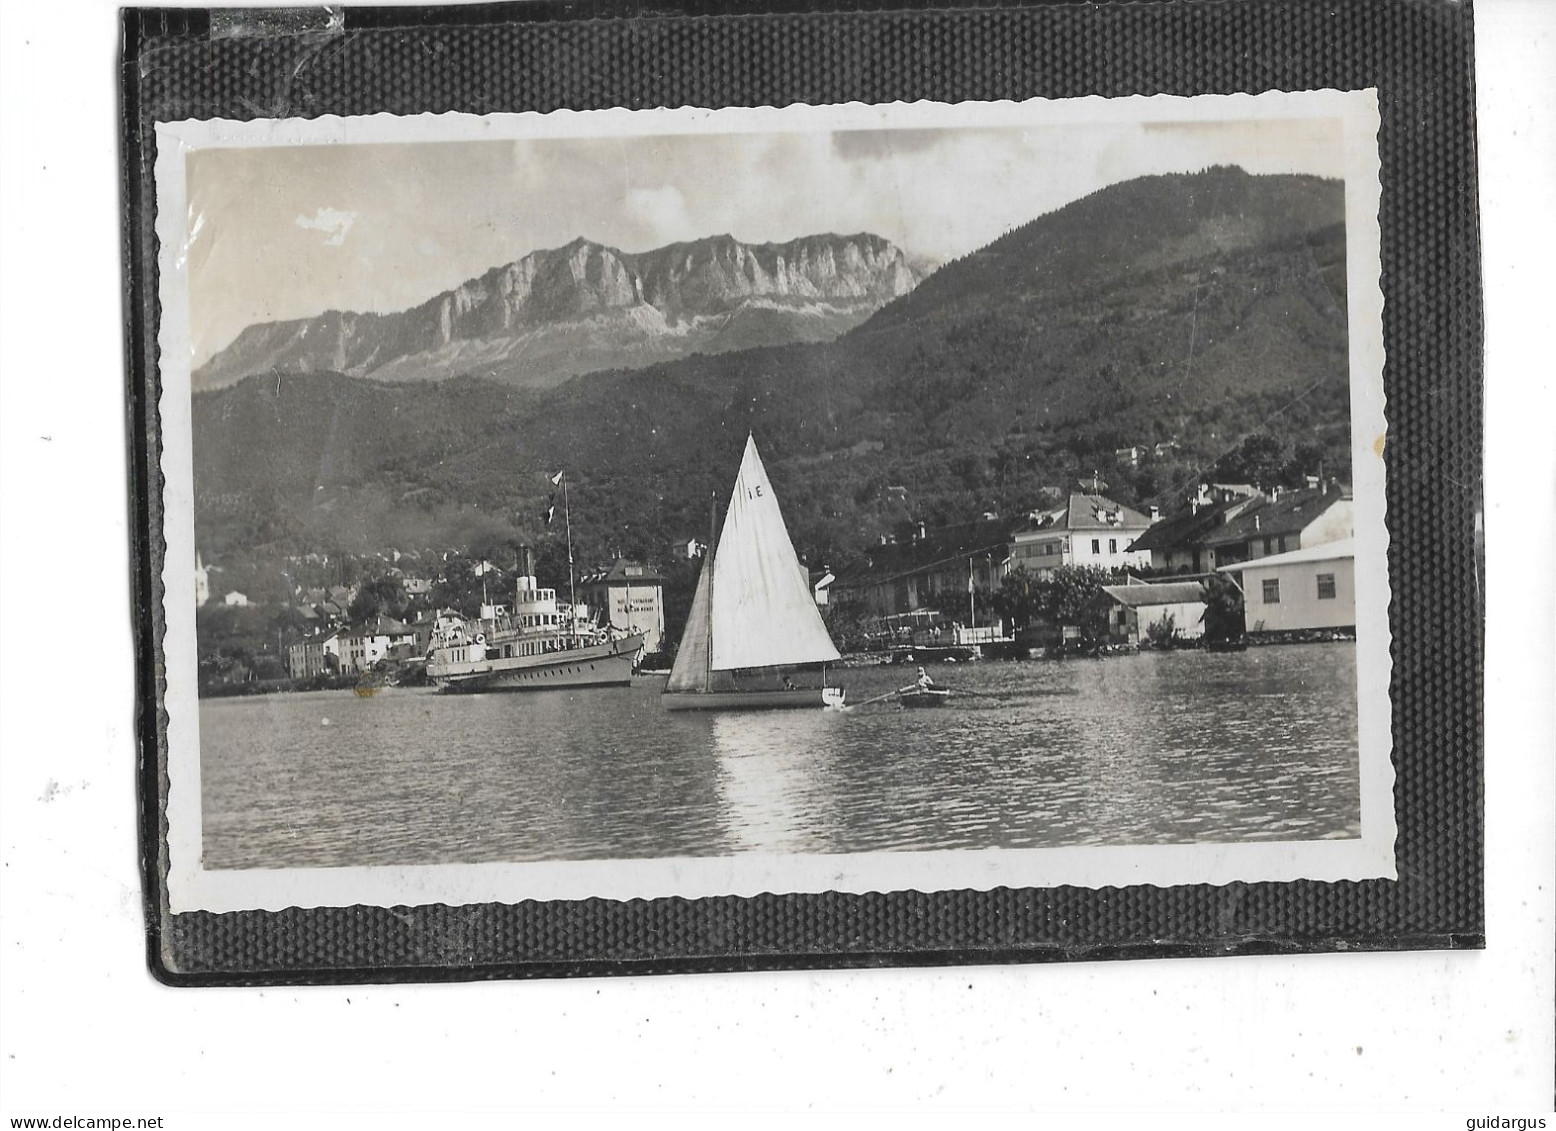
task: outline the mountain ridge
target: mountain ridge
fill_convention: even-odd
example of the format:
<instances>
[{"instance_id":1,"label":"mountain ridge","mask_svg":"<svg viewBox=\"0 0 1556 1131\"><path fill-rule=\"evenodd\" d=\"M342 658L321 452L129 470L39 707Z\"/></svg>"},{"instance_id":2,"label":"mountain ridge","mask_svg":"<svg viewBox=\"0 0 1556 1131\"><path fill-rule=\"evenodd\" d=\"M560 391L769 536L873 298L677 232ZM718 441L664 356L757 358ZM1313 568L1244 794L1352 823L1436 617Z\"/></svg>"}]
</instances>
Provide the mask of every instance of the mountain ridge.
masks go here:
<instances>
[{"instance_id":1,"label":"mountain ridge","mask_svg":"<svg viewBox=\"0 0 1556 1131\"><path fill-rule=\"evenodd\" d=\"M884 303L911 291L923 274L894 243L868 232L844 236L826 232L779 243L746 244L727 234L677 242L643 252L627 252L580 237L559 248L535 250L402 311L387 313L329 310L313 317L254 324L194 371L194 389L219 388L256 373L337 372L386 380L441 379L473 371L518 385L547 387L582 372L650 364L697 352L714 353L791 341L827 340L863 321ZM736 318L751 309L764 312L760 318Z\"/></svg>"}]
</instances>

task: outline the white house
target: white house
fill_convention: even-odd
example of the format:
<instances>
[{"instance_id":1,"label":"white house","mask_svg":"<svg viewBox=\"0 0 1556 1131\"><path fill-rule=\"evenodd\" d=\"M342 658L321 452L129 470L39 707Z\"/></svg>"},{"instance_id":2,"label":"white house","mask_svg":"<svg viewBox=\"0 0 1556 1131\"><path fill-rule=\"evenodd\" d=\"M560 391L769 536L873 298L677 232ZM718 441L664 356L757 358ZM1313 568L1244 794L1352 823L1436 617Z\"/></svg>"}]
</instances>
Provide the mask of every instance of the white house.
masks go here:
<instances>
[{"instance_id":1,"label":"white house","mask_svg":"<svg viewBox=\"0 0 1556 1131\"><path fill-rule=\"evenodd\" d=\"M807 570L807 581L811 586L815 602L818 606L825 607L830 603L830 588L837 578L830 570L824 570L811 584L812 578Z\"/></svg>"},{"instance_id":2,"label":"white house","mask_svg":"<svg viewBox=\"0 0 1556 1131\"><path fill-rule=\"evenodd\" d=\"M1355 595L1354 540L1350 538L1222 567L1219 571L1239 575L1244 597L1246 630L1251 634L1323 629L1354 628L1356 622Z\"/></svg>"},{"instance_id":3,"label":"white house","mask_svg":"<svg viewBox=\"0 0 1556 1131\"><path fill-rule=\"evenodd\" d=\"M662 577L644 564L623 558L616 561L611 567L585 576L579 580L578 591L580 601L605 613L604 622L620 633L644 633L644 651L655 652L661 648L665 631Z\"/></svg>"},{"instance_id":4,"label":"white house","mask_svg":"<svg viewBox=\"0 0 1556 1131\"><path fill-rule=\"evenodd\" d=\"M237 591L231 591L226 593L223 599L224 604L228 606L239 607L244 607L250 604L249 598L241 592Z\"/></svg>"},{"instance_id":5,"label":"white house","mask_svg":"<svg viewBox=\"0 0 1556 1131\"><path fill-rule=\"evenodd\" d=\"M1014 531L1009 542L1014 566L1042 578L1061 565L1092 566L1106 569L1145 568L1151 566L1151 551L1131 549L1133 543L1150 528L1156 519L1099 495L1071 493L1064 508L1036 516L1028 528Z\"/></svg>"}]
</instances>

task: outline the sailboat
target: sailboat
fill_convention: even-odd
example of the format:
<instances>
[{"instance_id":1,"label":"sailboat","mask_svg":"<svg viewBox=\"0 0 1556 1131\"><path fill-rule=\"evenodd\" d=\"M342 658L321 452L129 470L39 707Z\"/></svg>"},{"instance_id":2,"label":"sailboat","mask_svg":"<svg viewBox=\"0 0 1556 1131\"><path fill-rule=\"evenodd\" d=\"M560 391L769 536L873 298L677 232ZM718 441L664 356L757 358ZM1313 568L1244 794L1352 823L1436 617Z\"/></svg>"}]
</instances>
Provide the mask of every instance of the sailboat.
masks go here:
<instances>
[{"instance_id":1,"label":"sailboat","mask_svg":"<svg viewBox=\"0 0 1556 1131\"><path fill-rule=\"evenodd\" d=\"M754 441L749 435L720 536L708 548L688 619L661 702L668 710L729 709L843 706L845 692L840 687L796 687L787 674L800 667L837 661L839 654L818 611L805 573L799 562Z\"/></svg>"}]
</instances>

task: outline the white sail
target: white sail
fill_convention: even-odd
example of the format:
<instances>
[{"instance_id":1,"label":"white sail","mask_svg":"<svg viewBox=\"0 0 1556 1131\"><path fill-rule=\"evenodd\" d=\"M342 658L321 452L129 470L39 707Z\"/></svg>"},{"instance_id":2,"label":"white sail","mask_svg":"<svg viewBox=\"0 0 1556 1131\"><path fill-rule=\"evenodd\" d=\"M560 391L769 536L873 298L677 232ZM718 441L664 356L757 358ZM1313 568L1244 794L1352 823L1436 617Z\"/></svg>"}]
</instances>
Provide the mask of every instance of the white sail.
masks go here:
<instances>
[{"instance_id":1,"label":"white sail","mask_svg":"<svg viewBox=\"0 0 1556 1131\"><path fill-rule=\"evenodd\" d=\"M666 686L666 691L702 691L708 689L710 628L708 588L711 570L711 559L705 559L697 584L687 621Z\"/></svg>"},{"instance_id":2,"label":"white sail","mask_svg":"<svg viewBox=\"0 0 1556 1131\"><path fill-rule=\"evenodd\" d=\"M793 665L837 660L839 656L816 606L807 580L801 578L796 554L754 442L749 438L714 557L710 610L712 626L711 669L722 670Z\"/></svg>"}]
</instances>

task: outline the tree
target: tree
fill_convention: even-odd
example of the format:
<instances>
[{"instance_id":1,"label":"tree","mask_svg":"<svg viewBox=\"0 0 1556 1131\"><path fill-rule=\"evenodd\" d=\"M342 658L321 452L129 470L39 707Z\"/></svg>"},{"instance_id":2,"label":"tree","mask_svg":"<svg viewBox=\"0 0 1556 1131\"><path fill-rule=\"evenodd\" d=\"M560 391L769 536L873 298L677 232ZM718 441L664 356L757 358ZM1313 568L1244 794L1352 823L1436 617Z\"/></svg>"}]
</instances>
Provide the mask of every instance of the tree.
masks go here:
<instances>
[{"instance_id":1,"label":"tree","mask_svg":"<svg viewBox=\"0 0 1556 1131\"><path fill-rule=\"evenodd\" d=\"M1238 447L1218 459L1213 470L1219 480L1230 482L1247 482L1263 488L1275 486L1282 482L1287 463L1284 441L1264 433L1255 433L1246 437Z\"/></svg>"},{"instance_id":2,"label":"tree","mask_svg":"<svg viewBox=\"0 0 1556 1131\"><path fill-rule=\"evenodd\" d=\"M402 615L404 598L401 583L393 577L379 577L361 584L347 611L351 620L356 623L365 623L382 614L398 618Z\"/></svg>"},{"instance_id":3,"label":"tree","mask_svg":"<svg viewBox=\"0 0 1556 1131\"><path fill-rule=\"evenodd\" d=\"M1242 592L1229 576L1222 574L1214 574L1204 584L1206 608L1204 619L1206 640L1210 642L1240 640L1245 631L1244 602Z\"/></svg>"},{"instance_id":4,"label":"tree","mask_svg":"<svg viewBox=\"0 0 1556 1131\"><path fill-rule=\"evenodd\" d=\"M1034 583L1031 588L1035 615L1055 625L1078 627L1084 640L1096 640L1107 634L1106 600L1101 588L1113 580L1113 575L1106 570L1096 566L1060 566L1053 570L1051 577Z\"/></svg>"},{"instance_id":5,"label":"tree","mask_svg":"<svg viewBox=\"0 0 1556 1131\"><path fill-rule=\"evenodd\" d=\"M1161 617L1147 626L1147 637L1152 646L1159 649L1165 649L1173 647L1179 641L1179 631L1177 627L1174 614L1167 612Z\"/></svg>"}]
</instances>

